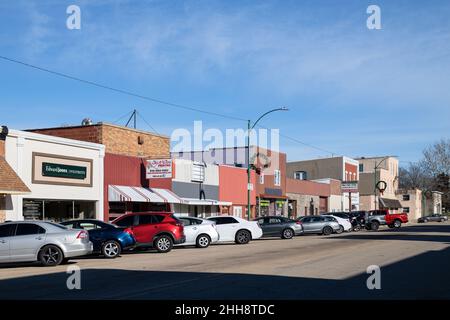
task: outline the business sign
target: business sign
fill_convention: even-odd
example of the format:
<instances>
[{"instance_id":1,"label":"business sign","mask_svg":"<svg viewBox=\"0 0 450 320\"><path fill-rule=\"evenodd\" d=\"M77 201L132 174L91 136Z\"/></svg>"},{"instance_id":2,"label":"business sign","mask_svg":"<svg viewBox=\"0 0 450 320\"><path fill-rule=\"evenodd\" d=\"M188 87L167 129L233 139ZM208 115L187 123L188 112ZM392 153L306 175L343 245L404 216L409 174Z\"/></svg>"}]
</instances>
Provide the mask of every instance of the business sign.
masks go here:
<instances>
[{"instance_id":1,"label":"business sign","mask_svg":"<svg viewBox=\"0 0 450 320\"><path fill-rule=\"evenodd\" d=\"M343 193L357 193L358 191L358 182L355 182L351 181L353 182L342 182L341 187L341 189Z\"/></svg>"},{"instance_id":2,"label":"business sign","mask_svg":"<svg viewBox=\"0 0 450 320\"><path fill-rule=\"evenodd\" d=\"M39 153L32 153L32 184L46 184L71 186L92 187L93 179L93 160L91 159L77 158L68 156Z\"/></svg>"},{"instance_id":3,"label":"business sign","mask_svg":"<svg viewBox=\"0 0 450 320\"><path fill-rule=\"evenodd\" d=\"M44 162L42 164L42 175L44 176L64 178L75 179L82 180L86 178L87 174L87 167L61 164Z\"/></svg>"},{"instance_id":4,"label":"business sign","mask_svg":"<svg viewBox=\"0 0 450 320\"><path fill-rule=\"evenodd\" d=\"M147 179L156 178L172 178L172 159L156 159L152 160L147 160L146 171L146 177Z\"/></svg>"}]
</instances>

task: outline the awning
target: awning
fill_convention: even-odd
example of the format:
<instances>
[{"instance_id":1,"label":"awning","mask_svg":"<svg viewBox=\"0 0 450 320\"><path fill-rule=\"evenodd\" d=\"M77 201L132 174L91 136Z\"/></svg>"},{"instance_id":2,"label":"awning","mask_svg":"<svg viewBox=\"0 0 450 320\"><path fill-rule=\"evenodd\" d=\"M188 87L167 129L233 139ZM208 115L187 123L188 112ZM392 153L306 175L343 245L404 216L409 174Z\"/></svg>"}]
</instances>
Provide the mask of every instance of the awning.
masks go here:
<instances>
[{"instance_id":1,"label":"awning","mask_svg":"<svg viewBox=\"0 0 450 320\"><path fill-rule=\"evenodd\" d=\"M288 199L288 197L286 196L277 195L265 194L261 194L260 197L262 199Z\"/></svg>"},{"instance_id":2,"label":"awning","mask_svg":"<svg viewBox=\"0 0 450 320\"><path fill-rule=\"evenodd\" d=\"M0 194L8 194L12 195L25 194L32 193L29 189L17 174L11 167L7 162L4 157L0 156Z\"/></svg>"},{"instance_id":3,"label":"awning","mask_svg":"<svg viewBox=\"0 0 450 320\"><path fill-rule=\"evenodd\" d=\"M108 201L113 202L142 202L165 203L181 203L181 199L180 199L174 194L169 190L165 189L136 187L130 186L108 185Z\"/></svg>"},{"instance_id":4,"label":"awning","mask_svg":"<svg viewBox=\"0 0 450 320\"><path fill-rule=\"evenodd\" d=\"M402 208L402 206L399 200L395 199L380 198L379 200L380 204L383 208L390 209L397 209Z\"/></svg>"},{"instance_id":5,"label":"awning","mask_svg":"<svg viewBox=\"0 0 450 320\"><path fill-rule=\"evenodd\" d=\"M193 205L212 205L231 206L232 204L232 202L220 201L212 199L205 199L185 198L181 198L182 200L182 204Z\"/></svg>"}]
</instances>

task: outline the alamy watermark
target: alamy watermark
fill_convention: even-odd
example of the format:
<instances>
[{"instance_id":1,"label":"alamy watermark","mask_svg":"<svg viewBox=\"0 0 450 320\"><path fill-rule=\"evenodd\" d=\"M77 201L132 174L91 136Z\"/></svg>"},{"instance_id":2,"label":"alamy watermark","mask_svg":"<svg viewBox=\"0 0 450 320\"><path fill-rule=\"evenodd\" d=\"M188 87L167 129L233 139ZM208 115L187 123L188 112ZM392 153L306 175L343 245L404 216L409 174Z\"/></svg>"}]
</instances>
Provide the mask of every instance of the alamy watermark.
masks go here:
<instances>
[{"instance_id":1,"label":"alamy watermark","mask_svg":"<svg viewBox=\"0 0 450 320\"><path fill-rule=\"evenodd\" d=\"M381 288L381 270L379 266L375 265L370 265L369 267L368 265L366 272L367 274L371 274L368 278L366 282L367 288L370 290L375 290L373 289L380 290Z\"/></svg>"},{"instance_id":2,"label":"alamy watermark","mask_svg":"<svg viewBox=\"0 0 450 320\"><path fill-rule=\"evenodd\" d=\"M368 29L371 30L379 30L382 28L381 25L381 8L377 5L369 5L366 10L367 14L371 14L370 15L367 19L366 24Z\"/></svg>"},{"instance_id":3,"label":"alamy watermark","mask_svg":"<svg viewBox=\"0 0 450 320\"><path fill-rule=\"evenodd\" d=\"M278 170L280 161L279 156L280 149L279 140L279 129L264 129L264 128L248 130L241 128L228 128L224 130L213 128L204 129L202 121L194 121L192 131L185 128L179 128L174 130L171 135L173 157L212 164L222 164L234 166L239 165L246 166L247 162L247 140L249 137L250 153L250 164L254 164L263 172L269 174L273 173L273 170Z\"/></svg>"},{"instance_id":4,"label":"alamy watermark","mask_svg":"<svg viewBox=\"0 0 450 320\"><path fill-rule=\"evenodd\" d=\"M70 265L69 267L68 265L66 272L69 276L66 281L66 285L69 290L81 290L81 268L75 265Z\"/></svg>"},{"instance_id":5,"label":"alamy watermark","mask_svg":"<svg viewBox=\"0 0 450 320\"><path fill-rule=\"evenodd\" d=\"M81 28L81 10L79 6L75 5L69 5L66 10L66 14L70 15L67 18L66 23L66 27L70 30L80 30Z\"/></svg>"}]
</instances>

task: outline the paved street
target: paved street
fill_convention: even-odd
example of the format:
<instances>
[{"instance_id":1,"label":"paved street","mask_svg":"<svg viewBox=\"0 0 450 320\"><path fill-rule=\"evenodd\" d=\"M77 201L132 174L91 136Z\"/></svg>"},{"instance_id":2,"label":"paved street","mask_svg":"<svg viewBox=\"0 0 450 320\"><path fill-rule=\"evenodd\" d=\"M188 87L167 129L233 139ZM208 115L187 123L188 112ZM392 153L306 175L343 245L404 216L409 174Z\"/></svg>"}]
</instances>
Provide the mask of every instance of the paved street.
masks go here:
<instances>
[{"instance_id":1,"label":"paved street","mask_svg":"<svg viewBox=\"0 0 450 320\"><path fill-rule=\"evenodd\" d=\"M348 299L388 299L392 298L425 299L450 298L450 223L430 223L421 225L412 224L397 231L383 228L378 232L363 231L325 237L312 235L298 237L292 240L270 239L258 240L242 246L232 244L216 245L206 249L178 248L167 254L148 252L128 253L117 259L87 258L74 260L71 265L78 265L82 271L82 290L70 290L66 288L66 266L47 268L34 265L0 266L0 299L163 299ZM370 265L380 265L382 290L368 290L366 286L366 268Z\"/></svg>"}]
</instances>

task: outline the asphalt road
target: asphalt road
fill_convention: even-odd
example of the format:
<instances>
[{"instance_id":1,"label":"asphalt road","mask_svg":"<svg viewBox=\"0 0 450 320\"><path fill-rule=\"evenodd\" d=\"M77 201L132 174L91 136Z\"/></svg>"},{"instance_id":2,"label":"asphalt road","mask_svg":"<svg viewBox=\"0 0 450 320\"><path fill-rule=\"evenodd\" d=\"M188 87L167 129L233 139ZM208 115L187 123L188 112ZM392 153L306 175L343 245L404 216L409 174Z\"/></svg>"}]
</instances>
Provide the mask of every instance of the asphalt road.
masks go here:
<instances>
[{"instance_id":1,"label":"asphalt road","mask_svg":"<svg viewBox=\"0 0 450 320\"><path fill-rule=\"evenodd\" d=\"M114 260L92 257L75 260L68 265L48 268L32 265L0 265L0 299L264 299L450 299L450 223L429 223L405 226L398 231L384 228L377 232L365 231L328 236L307 235L290 240L272 239L256 240L247 245L224 244L212 246L206 249L178 248L167 254L161 254L151 251L145 252L127 253ZM381 269L381 290L371 290L367 289L366 280L371 275L366 272L368 265L378 265ZM67 290L66 281L69 276L66 272L68 266L78 266L81 270L81 290Z\"/></svg>"}]
</instances>

